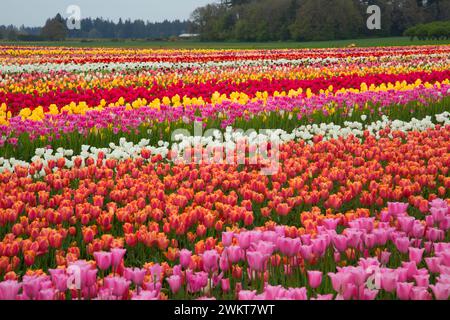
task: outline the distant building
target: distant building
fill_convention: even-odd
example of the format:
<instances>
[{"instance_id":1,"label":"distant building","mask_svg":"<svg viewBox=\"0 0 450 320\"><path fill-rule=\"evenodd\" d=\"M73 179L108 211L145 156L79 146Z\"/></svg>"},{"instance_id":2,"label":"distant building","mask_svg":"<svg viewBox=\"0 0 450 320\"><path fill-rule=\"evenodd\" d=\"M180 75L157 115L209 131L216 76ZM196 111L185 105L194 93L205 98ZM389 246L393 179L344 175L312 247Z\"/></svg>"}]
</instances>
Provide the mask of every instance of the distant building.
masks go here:
<instances>
[{"instance_id":1,"label":"distant building","mask_svg":"<svg viewBox=\"0 0 450 320\"><path fill-rule=\"evenodd\" d=\"M200 34L199 34L183 33L178 36L178 38L183 39L192 39L196 38L200 36Z\"/></svg>"}]
</instances>

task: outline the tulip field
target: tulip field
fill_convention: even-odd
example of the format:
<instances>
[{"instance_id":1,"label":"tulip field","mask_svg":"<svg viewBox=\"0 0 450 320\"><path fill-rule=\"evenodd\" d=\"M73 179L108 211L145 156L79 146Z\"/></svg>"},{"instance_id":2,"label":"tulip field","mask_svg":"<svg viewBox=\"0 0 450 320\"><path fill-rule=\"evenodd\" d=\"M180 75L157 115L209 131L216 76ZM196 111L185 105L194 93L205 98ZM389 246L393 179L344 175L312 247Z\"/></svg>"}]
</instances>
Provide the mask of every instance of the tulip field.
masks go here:
<instances>
[{"instance_id":1,"label":"tulip field","mask_svg":"<svg viewBox=\"0 0 450 320\"><path fill-rule=\"evenodd\" d=\"M449 300L450 291L450 45L326 49L214 50L38 47L2 45L0 49L0 300L286 300Z\"/></svg>"}]
</instances>

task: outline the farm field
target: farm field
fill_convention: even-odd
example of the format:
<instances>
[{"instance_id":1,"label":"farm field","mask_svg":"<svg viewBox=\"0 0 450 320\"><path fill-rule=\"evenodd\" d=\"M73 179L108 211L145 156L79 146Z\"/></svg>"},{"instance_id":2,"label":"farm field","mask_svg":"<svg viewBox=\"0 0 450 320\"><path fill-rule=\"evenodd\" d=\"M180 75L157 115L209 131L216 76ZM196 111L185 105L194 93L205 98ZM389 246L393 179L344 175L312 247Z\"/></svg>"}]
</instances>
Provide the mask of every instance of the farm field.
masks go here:
<instances>
[{"instance_id":1,"label":"farm field","mask_svg":"<svg viewBox=\"0 0 450 320\"><path fill-rule=\"evenodd\" d=\"M206 45L201 49L159 47L131 43L44 43L38 47L15 43L0 45L0 300L63 300L67 299L136 300L198 299L249 300L449 300L450 288L450 45L444 43L412 45L402 37L379 40L343 41L322 43L252 44ZM345 48L353 42L357 48Z\"/></svg>"},{"instance_id":2,"label":"farm field","mask_svg":"<svg viewBox=\"0 0 450 320\"><path fill-rule=\"evenodd\" d=\"M445 45L450 44L450 40L420 40L416 39L412 40L408 37L388 37L384 38L376 38L324 41L298 42L291 41L267 42L203 42L196 40L160 41L148 41L140 39L132 40L116 40L94 39L69 39L65 41L47 41L29 42L23 41L19 42L3 40L0 40L0 45L37 46L78 47L119 48L142 48L165 49L214 49L218 50L225 49L289 49L312 48L343 48L352 45L359 47L399 46Z\"/></svg>"}]
</instances>

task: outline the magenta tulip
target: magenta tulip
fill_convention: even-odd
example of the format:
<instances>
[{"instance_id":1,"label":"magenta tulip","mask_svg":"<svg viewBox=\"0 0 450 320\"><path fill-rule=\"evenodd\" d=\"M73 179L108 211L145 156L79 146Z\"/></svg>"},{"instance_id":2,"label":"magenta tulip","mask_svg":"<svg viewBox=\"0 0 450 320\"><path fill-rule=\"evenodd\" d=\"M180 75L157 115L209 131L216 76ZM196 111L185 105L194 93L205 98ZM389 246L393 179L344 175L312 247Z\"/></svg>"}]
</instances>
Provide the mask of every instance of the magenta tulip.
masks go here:
<instances>
[{"instance_id":1,"label":"magenta tulip","mask_svg":"<svg viewBox=\"0 0 450 320\"><path fill-rule=\"evenodd\" d=\"M322 281L322 277L323 273L320 271L307 271L308 279L309 284L311 288L315 289L319 287L321 285Z\"/></svg>"}]
</instances>

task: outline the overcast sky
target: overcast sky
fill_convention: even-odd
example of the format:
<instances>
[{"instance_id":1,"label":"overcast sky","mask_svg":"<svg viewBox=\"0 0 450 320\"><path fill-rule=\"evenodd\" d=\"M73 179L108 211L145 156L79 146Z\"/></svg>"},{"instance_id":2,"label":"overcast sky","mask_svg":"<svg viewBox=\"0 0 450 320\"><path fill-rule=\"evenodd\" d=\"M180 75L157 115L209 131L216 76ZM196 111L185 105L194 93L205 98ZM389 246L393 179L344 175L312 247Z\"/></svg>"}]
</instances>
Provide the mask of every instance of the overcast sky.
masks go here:
<instances>
[{"instance_id":1,"label":"overcast sky","mask_svg":"<svg viewBox=\"0 0 450 320\"><path fill-rule=\"evenodd\" d=\"M189 18L192 11L199 6L215 2L218 0L0 0L0 25L7 25L11 24L19 26L23 24L26 26L42 26L48 18L60 13L67 18L66 10L69 5L79 5L82 17L101 17L111 19L117 22L119 18L125 19L127 18L148 20L152 22L158 21Z\"/></svg>"}]
</instances>

